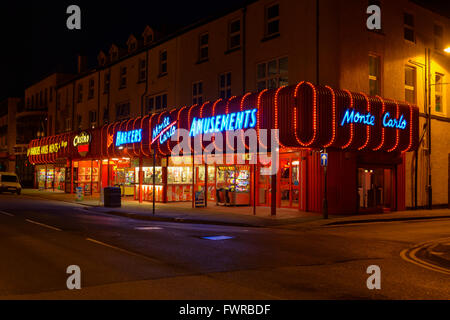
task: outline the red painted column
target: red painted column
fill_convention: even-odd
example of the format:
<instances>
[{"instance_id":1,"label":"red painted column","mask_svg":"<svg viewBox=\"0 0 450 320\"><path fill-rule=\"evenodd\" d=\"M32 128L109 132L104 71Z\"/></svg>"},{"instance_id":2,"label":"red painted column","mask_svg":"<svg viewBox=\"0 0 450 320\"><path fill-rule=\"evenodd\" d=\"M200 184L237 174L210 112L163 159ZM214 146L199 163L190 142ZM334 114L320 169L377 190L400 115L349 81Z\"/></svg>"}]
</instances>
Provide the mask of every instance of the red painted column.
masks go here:
<instances>
[{"instance_id":1,"label":"red painted column","mask_svg":"<svg viewBox=\"0 0 450 320\"><path fill-rule=\"evenodd\" d=\"M168 171L167 164L164 166L162 166L162 201L163 203L167 203L167 198L168 182L167 184L168 176ZM161 159L161 163L162 161L164 159Z\"/></svg>"},{"instance_id":2,"label":"red painted column","mask_svg":"<svg viewBox=\"0 0 450 320\"><path fill-rule=\"evenodd\" d=\"M73 194L73 186L74 176L73 178L74 171L73 160L71 160L71 186L70 188L71 192L69 193Z\"/></svg>"},{"instance_id":3,"label":"red painted column","mask_svg":"<svg viewBox=\"0 0 450 320\"><path fill-rule=\"evenodd\" d=\"M141 155L139 158L139 170L138 174L139 184L138 189L139 187L138 193L139 191L139 203L142 203L142 188L143 174L143 168L142 170L143 160Z\"/></svg>"},{"instance_id":4,"label":"red painted column","mask_svg":"<svg viewBox=\"0 0 450 320\"><path fill-rule=\"evenodd\" d=\"M275 174L271 176L271 215L274 216L276 215L276 211L278 195L277 188L277 184L279 168L278 167ZM272 162L272 170L274 170L273 166L275 165Z\"/></svg>"}]
</instances>

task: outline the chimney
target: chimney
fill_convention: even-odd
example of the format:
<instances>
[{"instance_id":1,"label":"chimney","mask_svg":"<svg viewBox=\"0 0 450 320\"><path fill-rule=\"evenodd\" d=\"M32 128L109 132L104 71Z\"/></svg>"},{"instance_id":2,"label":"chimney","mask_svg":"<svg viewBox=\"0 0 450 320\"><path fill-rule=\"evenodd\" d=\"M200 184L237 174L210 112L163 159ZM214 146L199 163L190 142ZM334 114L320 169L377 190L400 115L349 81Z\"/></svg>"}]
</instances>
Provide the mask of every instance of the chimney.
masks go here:
<instances>
[{"instance_id":1,"label":"chimney","mask_svg":"<svg viewBox=\"0 0 450 320\"><path fill-rule=\"evenodd\" d=\"M78 59L77 64L78 68L77 69L78 73L82 73L86 71L87 69L87 57L82 55L78 54Z\"/></svg>"}]
</instances>

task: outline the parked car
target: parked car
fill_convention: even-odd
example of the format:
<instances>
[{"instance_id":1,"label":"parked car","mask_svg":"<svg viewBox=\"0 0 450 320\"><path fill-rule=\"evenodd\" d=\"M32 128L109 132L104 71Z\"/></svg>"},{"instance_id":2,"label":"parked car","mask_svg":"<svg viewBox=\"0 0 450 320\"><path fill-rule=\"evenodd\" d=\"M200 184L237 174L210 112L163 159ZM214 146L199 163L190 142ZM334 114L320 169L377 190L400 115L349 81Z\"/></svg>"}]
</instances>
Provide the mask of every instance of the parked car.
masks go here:
<instances>
[{"instance_id":1,"label":"parked car","mask_svg":"<svg viewBox=\"0 0 450 320\"><path fill-rule=\"evenodd\" d=\"M16 173L6 172L0 172L0 193L2 192L6 192L17 193L17 195L20 195L22 187L20 183L19 179Z\"/></svg>"}]
</instances>

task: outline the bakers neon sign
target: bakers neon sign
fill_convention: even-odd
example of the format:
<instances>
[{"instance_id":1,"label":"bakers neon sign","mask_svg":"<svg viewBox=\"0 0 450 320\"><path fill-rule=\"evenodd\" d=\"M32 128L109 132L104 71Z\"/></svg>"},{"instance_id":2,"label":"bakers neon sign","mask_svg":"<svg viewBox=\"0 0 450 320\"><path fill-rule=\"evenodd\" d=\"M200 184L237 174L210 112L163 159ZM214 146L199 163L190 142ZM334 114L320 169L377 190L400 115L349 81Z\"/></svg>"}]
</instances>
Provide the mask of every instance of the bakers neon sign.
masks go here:
<instances>
[{"instance_id":1,"label":"bakers neon sign","mask_svg":"<svg viewBox=\"0 0 450 320\"><path fill-rule=\"evenodd\" d=\"M162 144L165 142L175 133L176 129L176 120L171 123L169 117L165 117L161 123L156 125L152 132L152 144L157 140L159 139L159 143Z\"/></svg>"},{"instance_id":2,"label":"bakers neon sign","mask_svg":"<svg viewBox=\"0 0 450 320\"><path fill-rule=\"evenodd\" d=\"M345 112L340 125L343 126L346 124L363 124L373 126L375 125L375 116L368 112L367 114L361 113L352 109L347 109ZM382 119L382 123L383 127L387 127L399 129L405 129L407 125L407 122L402 114L399 119L391 118L389 112L385 112Z\"/></svg>"},{"instance_id":3,"label":"bakers neon sign","mask_svg":"<svg viewBox=\"0 0 450 320\"><path fill-rule=\"evenodd\" d=\"M125 144L129 144L138 143L142 141L142 129L135 129L137 130L132 130L124 132L120 131L117 132L116 141L115 145L117 146L117 147Z\"/></svg>"},{"instance_id":4,"label":"bakers neon sign","mask_svg":"<svg viewBox=\"0 0 450 320\"><path fill-rule=\"evenodd\" d=\"M254 128L257 122L257 117L256 117L258 109L252 109L243 111L220 115L204 118L194 118L191 125L190 132L190 136L195 136L199 134L203 134L227 131L237 130L241 129Z\"/></svg>"}]
</instances>

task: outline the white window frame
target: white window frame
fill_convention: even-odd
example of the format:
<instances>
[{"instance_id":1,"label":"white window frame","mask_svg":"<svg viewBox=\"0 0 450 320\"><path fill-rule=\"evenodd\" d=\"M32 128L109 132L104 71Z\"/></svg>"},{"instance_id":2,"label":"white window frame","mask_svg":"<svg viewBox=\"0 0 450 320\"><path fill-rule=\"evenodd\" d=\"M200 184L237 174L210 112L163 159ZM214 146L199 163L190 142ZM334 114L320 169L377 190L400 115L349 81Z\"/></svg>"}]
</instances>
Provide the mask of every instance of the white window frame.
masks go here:
<instances>
[{"instance_id":1,"label":"white window frame","mask_svg":"<svg viewBox=\"0 0 450 320\"><path fill-rule=\"evenodd\" d=\"M270 4L265 7L265 36L268 37L279 34L280 32L280 6L278 2L276 2L271 4ZM278 14L276 17L270 18L268 16L268 10L274 6L278 6ZM269 33L269 24L276 21L278 21L278 31L273 33Z\"/></svg>"},{"instance_id":2,"label":"white window frame","mask_svg":"<svg viewBox=\"0 0 450 320\"><path fill-rule=\"evenodd\" d=\"M417 71L416 67L409 65L405 65L405 81L404 85L405 91L405 102L406 100L407 102L406 95L406 91L412 91L413 93L414 101L408 101L409 102L413 104L416 104L417 102ZM413 70L413 86L406 84L406 69L409 69Z\"/></svg>"},{"instance_id":3,"label":"white window frame","mask_svg":"<svg viewBox=\"0 0 450 320\"><path fill-rule=\"evenodd\" d=\"M238 18L231 20L228 25L228 49L231 50L236 49L241 47L241 36L242 22L241 18ZM238 22L239 22L239 30L237 31L232 32L231 27L233 23ZM232 46L232 38L238 36L239 36L239 44L235 46Z\"/></svg>"},{"instance_id":4,"label":"white window frame","mask_svg":"<svg viewBox=\"0 0 450 320\"><path fill-rule=\"evenodd\" d=\"M219 74L218 81L219 93L219 97L223 99L230 98L232 94L232 73L230 72L227 72ZM221 78L224 77L224 86L222 86L221 82ZM229 74L230 79L230 83L228 85L227 80Z\"/></svg>"},{"instance_id":5,"label":"white window frame","mask_svg":"<svg viewBox=\"0 0 450 320\"><path fill-rule=\"evenodd\" d=\"M288 56L282 56L280 57L261 62L256 65L256 83L257 91L264 89L262 88L269 89L269 84L272 80L276 80L276 88L280 87L280 80L285 77L288 83L289 80L289 66L287 71L281 74L280 67L280 62L283 58L288 60L288 67L289 65L289 60ZM275 61L276 65L277 72L273 75L269 75L269 64ZM258 77L258 70L260 65L264 65L265 73L264 77ZM259 87L259 84L264 82L264 87Z\"/></svg>"},{"instance_id":6,"label":"white window frame","mask_svg":"<svg viewBox=\"0 0 450 320\"><path fill-rule=\"evenodd\" d=\"M375 95L381 95L382 87L382 82L381 84L382 75L381 77L382 71L381 73L382 66L381 68L382 60L381 56L373 53L369 53L368 58L369 56L369 68L368 73L369 87L369 94L374 95L374 94L370 92L370 81L376 81L378 84L378 92L375 93ZM377 71L378 75L371 75L370 72L370 57L373 57L378 60L378 69Z\"/></svg>"},{"instance_id":7,"label":"white window frame","mask_svg":"<svg viewBox=\"0 0 450 320\"><path fill-rule=\"evenodd\" d=\"M412 16L413 20L413 26L406 24L404 20L403 22L403 39L411 43L416 43L416 35L415 28L416 22L415 15L409 12L407 12L405 11L403 15L403 21L405 17L405 15L409 15ZM413 33L413 37L414 37L413 41L410 40L405 38L405 30L408 29L412 31Z\"/></svg>"},{"instance_id":8,"label":"white window frame","mask_svg":"<svg viewBox=\"0 0 450 320\"><path fill-rule=\"evenodd\" d=\"M209 59L209 34L208 32L204 32L199 35L199 50L198 61L204 61ZM207 38L207 40L205 44L202 43L202 39L205 35ZM202 56L202 50L205 49L206 49L206 56Z\"/></svg>"},{"instance_id":9,"label":"white window frame","mask_svg":"<svg viewBox=\"0 0 450 320\"><path fill-rule=\"evenodd\" d=\"M93 99L95 94L95 82L94 78L90 78L92 79L89 79L88 94L88 100Z\"/></svg>"},{"instance_id":10,"label":"white window frame","mask_svg":"<svg viewBox=\"0 0 450 320\"><path fill-rule=\"evenodd\" d=\"M160 76L165 75L168 73L168 53L167 49L163 49L165 50L161 50L159 56L159 72ZM163 54L165 53L166 58L163 61ZM163 66L165 66L166 71L163 71Z\"/></svg>"},{"instance_id":11,"label":"white window frame","mask_svg":"<svg viewBox=\"0 0 450 320\"><path fill-rule=\"evenodd\" d=\"M146 80L147 65L145 57L144 59L139 59L138 82L142 82Z\"/></svg>"},{"instance_id":12,"label":"white window frame","mask_svg":"<svg viewBox=\"0 0 450 320\"><path fill-rule=\"evenodd\" d=\"M126 66L122 66L120 67L119 82L119 88L126 88L127 86L127 68Z\"/></svg>"},{"instance_id":13,"label":"white window frame","mask_svg":"<svg viewBox=\"0 0 450 320\"><path fill-rule=\"evenodd\" d=\"M191 90L192 96L192 102L194 105L197 104L201 105L203 103L204 99L203 93L204 91L204 85L203 81L197 81L192 84L192 92ZM199 84L201 84L201 93L199 93ZM196 92L194 95L194 88Z\"/></svg>"},{"instance_id":14,"label":"white window frame","mask_svg":"<svg viewBox=\"0 0 450 320\"><path fill-rule=\"evenodd\" d=\"M434 93L435 91L433 105L434 103L434 112L439 114L443 114L445 113L444 109L445 105L444 100L444 93L445 91L443 87L444 85L444 79L445 75L444 74L439 72L435 72L434 77ZM436 110L436 98L439 96L441 100L441 110ZM440 83L442 84L438 85L436 81L437 76L440 76Z\"/></svg>"}]
</instances>

